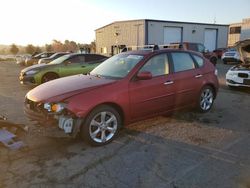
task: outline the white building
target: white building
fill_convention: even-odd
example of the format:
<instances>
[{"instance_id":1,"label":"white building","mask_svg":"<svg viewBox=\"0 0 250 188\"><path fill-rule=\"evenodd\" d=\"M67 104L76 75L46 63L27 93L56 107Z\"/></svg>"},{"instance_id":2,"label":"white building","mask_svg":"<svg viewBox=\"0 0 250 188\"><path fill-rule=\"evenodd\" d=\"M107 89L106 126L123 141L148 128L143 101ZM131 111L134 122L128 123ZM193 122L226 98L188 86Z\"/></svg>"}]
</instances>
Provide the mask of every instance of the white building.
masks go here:
<instances>
[{"instance_id":1,"label":"white building","mask_svg":"<svg viewBox=\"0 0 250 188\"><path fill-rule=\"evenodd\" d=\"M245 18L247 19L243 19L241 23L236 23L230 24L229 29L228 42L228 46L232 46L237 42L241 40L244 40L250 38L250 18Z\"/></svg>"},{"instance_id":2,"label":"white building","mask_svg":"<svg viewBox=\"0 0 250 188\"><path fill-rule=\"evenodd\" d=\"M175 42L190 42L201 43L205 45L207 49L211 51L217 48L227 47L228 37L228 25L212 24L201 23L181 22L171 21L153 20L143 19L141 20L117 21L96 30L96 52L102 54L107 55L111 55L121 52L119 51L125 47L140 46L151 44L159 44L157 45L167 44Z\"/></svg>"}]
</instances>

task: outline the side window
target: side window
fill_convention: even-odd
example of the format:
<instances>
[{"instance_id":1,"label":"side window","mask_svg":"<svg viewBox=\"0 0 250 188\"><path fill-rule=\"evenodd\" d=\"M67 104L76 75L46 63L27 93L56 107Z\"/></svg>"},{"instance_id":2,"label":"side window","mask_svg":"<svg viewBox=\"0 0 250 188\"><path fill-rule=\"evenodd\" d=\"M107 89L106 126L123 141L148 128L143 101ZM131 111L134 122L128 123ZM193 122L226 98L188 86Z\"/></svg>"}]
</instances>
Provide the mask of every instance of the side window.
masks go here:
<instances>
[{"instance_id":1,"label":"side window","mask_svg":"<svg viewBox=\"0 0 250 188\"><path fill-rule=\"evenodd\" d=\"M67 60L71 63L70 64L80 63L81 61L80 56L76 56L74 57L73 57Z\"/></svg>"},{"instance_id":2,"label":"side window","mask_svg":"<svg viewBox=\"0 0 250 188\"><path fill-rule=\"evenodd\" d=\"M146 63L140 70L139 72L143 72L146 71L151 72L153 77L163 75L169 74L169 65L168 58L167 54L161 54L153 57L149 60Z\"/></svg>"},{"instance_id":3,"label":"side window","mask_svg":"<svg viewBox=\"0 0 250 188\"><path fill-rule=\"evenodd\" d=\"M172 54L171 52L173 62L174 70L174 72L178 72L187 70L194 69L195 67L195 65L192 58L191 57L189 53L177 52L173 52Z\"/></svg>"},{"instance_id":4,"label":"side window","mask_svg":"<svg viewBox=\"0 0 250 188\"><path fill-rule=\"evenodd\" d=\"M95 55L87 55L85 59L86 62L93 62L94 61L95 62L104 58L103 56Z\"/></svg>"},{"instance_id":5,"label":"side window","mask_svg":"<svg viewBox=\"0 0 250 188\"><path fill-rule=\"evenodd\" d=\"M197 46L198 48L198 52L204 53L205 51L205 47L203 45L199 44Z\"/></svg>"},{"instance_id":6,"label":"side window","mask_svg":"<svg viewBox=\"0 0 250 188\"><path fill-rule=\"evenodd\" d=\"M193 56L199 67L202 67L204 65L204 61L203 58L200 57L196 55L193 55Z\"/></svg>"}]
</instances>

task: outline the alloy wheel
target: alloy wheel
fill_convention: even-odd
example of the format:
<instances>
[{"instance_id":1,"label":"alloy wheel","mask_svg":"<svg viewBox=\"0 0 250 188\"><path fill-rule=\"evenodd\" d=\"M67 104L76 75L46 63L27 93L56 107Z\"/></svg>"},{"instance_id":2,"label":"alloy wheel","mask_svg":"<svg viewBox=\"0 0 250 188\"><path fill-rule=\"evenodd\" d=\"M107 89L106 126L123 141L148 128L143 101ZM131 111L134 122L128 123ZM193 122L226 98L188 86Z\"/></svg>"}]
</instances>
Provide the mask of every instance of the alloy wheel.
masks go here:
<instances>
[{"instance_id":1,"label":"alloy wheel","mask_svg":"<svg viewBox=\"0 0 250 188\"><path fill-rule=\"evenodd\" d=\"M118 121L116 117L112 112L107 111L104 111L97 113L92 119L90 123L89 130L89 134L90 136L95 142L100 143L104 143L108 141L113 138L117 130L118 126Z\"/></svg>"},{"instance_id":2,"label":"alloy wheel","mask_svg":"<svg viewBox=\"0 0 250 188\"><path fill-rule=\"evenodd\" d=\"M200 101L200 106L203 111L208 111L211 107L213 103L214 95L213 97L213 92L210 88L206 88L202 91Z\"/></svg>"}]
</instances>

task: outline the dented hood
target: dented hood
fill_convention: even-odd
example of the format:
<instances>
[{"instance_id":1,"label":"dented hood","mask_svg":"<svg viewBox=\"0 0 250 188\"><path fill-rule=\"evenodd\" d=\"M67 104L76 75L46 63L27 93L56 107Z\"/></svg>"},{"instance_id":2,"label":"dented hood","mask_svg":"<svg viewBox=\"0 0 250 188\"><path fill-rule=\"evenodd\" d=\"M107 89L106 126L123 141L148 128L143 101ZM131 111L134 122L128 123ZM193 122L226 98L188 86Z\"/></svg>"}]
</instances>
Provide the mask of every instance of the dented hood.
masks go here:
<instances>
[{"instance_id":1,"label":"dented hood","mask_svg":"<svg viewBox=\"0 0 250 188\"><path fill-rule=\"evenodd\" d=\"M235 43L234 47L236 48L240 55L241 59L242 62L246 64L249 64L250 62L250 39L245 39L247 40L240 41L236 43Z\"/></svg>"},{"instance_id":2,"label":"dented hood","mask_svg":"<svg viewBox=\"0 0 250 188\"><path fill-rule=\"evenodd\" d=\"M27 93L26 97L31 100L36 102L40 102L49 101L53 99L57 98L57 100L63 100L71 96L78 94L82 92L88 91L96 87L98 87L106 85L115 82L115 80L107 79L89 75L74 75L76 76L71 76L54 80L45 83L38 86Z\"/></svg>"}]
</instances>

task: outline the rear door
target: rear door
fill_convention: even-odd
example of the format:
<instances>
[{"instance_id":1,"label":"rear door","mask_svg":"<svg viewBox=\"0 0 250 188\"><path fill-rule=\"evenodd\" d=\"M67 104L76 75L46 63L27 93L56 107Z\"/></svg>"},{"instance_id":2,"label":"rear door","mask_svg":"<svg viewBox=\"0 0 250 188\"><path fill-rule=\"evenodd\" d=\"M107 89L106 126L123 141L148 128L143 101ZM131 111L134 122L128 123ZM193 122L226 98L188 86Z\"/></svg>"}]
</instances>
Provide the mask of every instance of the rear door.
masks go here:
<instances>
[{"instance_id":1,"label":"rear door","mask_svg":"<svg viewBox=\"0 0 250 188\"><path fill-rule=\"evenodd\" d=\"M172 52L171 55L171 66L172 64L174 74L173 75L173 80L176 91L175 92L175 96L174 105L176 109L185 107L194 103L198 100L197 97L199 92L202 85L203 76L200 68L195 59L187 52ZM197 56L199 57L203 61L202 57ZM201 66L203 66L201 61Z\"/></svg>"},{"instance_id":2,"label":"rear door","mask_svg":"<svg viewBox=\"0 0 250 188\"><path fill-rule=\"evenodd\" d=\"M145 63L143 67L138 72L151 72L153 78L149 80L132 80L129 85L129 90L130 104L131 108L130 110L132 119L137 119L141 118L145 116L149 116L160 112L167 111L173 108L174 94L174 86L172 80L172 75L170 75L169 66L169 61L167 53L159 54L154 56Z\"/></svg>"}]
</instances>

